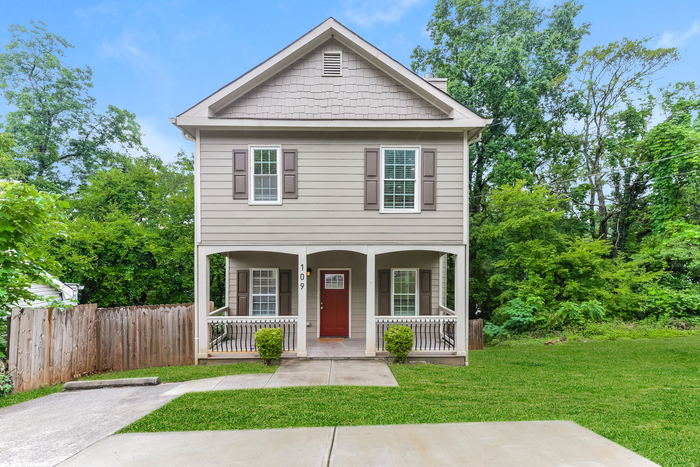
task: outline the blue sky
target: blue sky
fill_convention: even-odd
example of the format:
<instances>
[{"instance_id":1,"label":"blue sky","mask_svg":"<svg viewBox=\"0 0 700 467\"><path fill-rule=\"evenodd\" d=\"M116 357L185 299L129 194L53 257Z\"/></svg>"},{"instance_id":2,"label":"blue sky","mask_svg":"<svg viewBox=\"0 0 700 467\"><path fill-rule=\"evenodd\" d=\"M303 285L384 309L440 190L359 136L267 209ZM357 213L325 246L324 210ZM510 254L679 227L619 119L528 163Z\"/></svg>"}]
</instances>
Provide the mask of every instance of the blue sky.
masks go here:
<instances>
[{"instance_id":1,"label":"blue sky","mask_svg":"<svg viewBox=\"0 0 700 467\"><path fill-rule=\"evenodd\" d=\"M126 109L136 114L146 133L145 141L150 150L165 160L172 160L178 149L193 150L192 143L185 141L167 119L178 114L278 51L329 17L334 17L377 47L408 66L411 52L416 45L430 46L430 41L425 29L432 13L435 0L347 0L333 1L259 0L255 2L165 1L73 2L33 1L5 2L0 27L0 42L4 43L9 39L8 26L13 23L27 25L31 19L45 21L49 30L66 38L76 47L68 53L68 62L73 66L89 65L93 69L94 94L102 111L109 104ZM664 2L642 0L584 0L581 21L592 23L592 34L585 39L583 49L627 37L635 38L652 37L653 46L677 46L683 53L682 61L664 72L661 83L692 80L700 83L700 2L696 0L668 0ZM541 0L534 2L542 6L552 6L554 1ZM7 110L0 102L0 114Z\"/></svg>"}]
</instances>

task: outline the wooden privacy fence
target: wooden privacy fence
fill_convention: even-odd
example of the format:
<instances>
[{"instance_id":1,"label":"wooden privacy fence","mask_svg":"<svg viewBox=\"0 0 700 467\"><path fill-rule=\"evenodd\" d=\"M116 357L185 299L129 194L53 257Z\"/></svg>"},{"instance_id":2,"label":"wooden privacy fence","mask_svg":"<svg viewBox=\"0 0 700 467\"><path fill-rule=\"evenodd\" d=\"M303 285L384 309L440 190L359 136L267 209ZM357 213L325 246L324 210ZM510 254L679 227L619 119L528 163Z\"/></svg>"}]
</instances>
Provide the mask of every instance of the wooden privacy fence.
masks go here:
<instances>
[{"instance_id":1,"label":"wooden privacy fence","mask_svg":"<svg viewBox=\"0 0 700 467\"><path fill-rule=\"evenodd\" d=\"M483 331L483 319L475 319L473 320L469 320L469 332L468 341L469 345L468 350L483 350L484 346Z\"/></svg>"},{"instance_id":2,"label":"wooden privacy fence","mask_svg":"<svg viewBox=\"0 0 700 467\"><path fill-rule=\"evenodd\" d=\"M175 304L97 309L96 305L81 305L63 310L55 308L13 309L10 321L10 335L8 350L9 367L15 390L20 392L51 384L68 381L79 375L112 370L116 371L161 366L194 364L194 304Z\"/></svg>"}]
</instances>

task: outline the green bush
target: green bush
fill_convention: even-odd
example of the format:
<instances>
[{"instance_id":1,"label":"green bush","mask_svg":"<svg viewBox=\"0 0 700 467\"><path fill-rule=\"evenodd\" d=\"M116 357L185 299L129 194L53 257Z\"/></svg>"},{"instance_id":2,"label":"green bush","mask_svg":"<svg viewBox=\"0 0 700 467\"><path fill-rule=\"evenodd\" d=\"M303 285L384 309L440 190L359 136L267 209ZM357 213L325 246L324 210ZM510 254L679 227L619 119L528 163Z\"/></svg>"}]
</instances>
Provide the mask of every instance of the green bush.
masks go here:
<instances>
[{"instance_id":1,"label":"green bush","mask_svg":"<svg viewBox=\"0 0 700 467\"><path fill-rule=\"evenodd\" d=\"M486 321L483 327L483 334L486 342L489 343L496 339L505 338L509 336L508 331L504 327L493 324L492 322Z\"/></svg>"},{"instance_id":2,"label":"green bush","mask_svg":"<svg viewBox=\"0 0 700 467\"><path fill-rule=\"evenodd\" d=\"M281 356L283 351L283 334L281 329L277 328L263 328L256 332L255 337L258 352L265 365L270 365L274 360L278 360Z\"/></svg>"},{"instance_id":3,"label":"green bush","mask_svg":"<svg viewBox=\"0 0 700 467\"><path fill-rule=\"evenodd\" d=\"M0 373L0 397L6 396L11 393L13 388L11 378L9 374L4 373Z\"/></svg>"},{"instance_id":4,"label":"green bush","mask_svg":"<svg viewBox=\"0 0 700 467\"><path fill-rule=\"evenodd\" d=\"M535 316L539 309L543 308L543 302L541 298L536 296L528 295L524 301L522 298L516 298L507 302L496 310L494 318L494 324L501 327L507 331L518 332L523 332L531 328L535 321Z\"/></svg>"},{"instance_id":5,"label":"green bush","mask_svg":"<svg viewBox=\"0 0 700 467\"><path fill-rule=\"evenodd\" d=\"M408 327L403 325L391 325L384 335L384 339L386 343L385 349L395 356L397 362L404 363L406 360L408 354L413 347L414 337L412 330Z\"/></svg>"}]
</instances>

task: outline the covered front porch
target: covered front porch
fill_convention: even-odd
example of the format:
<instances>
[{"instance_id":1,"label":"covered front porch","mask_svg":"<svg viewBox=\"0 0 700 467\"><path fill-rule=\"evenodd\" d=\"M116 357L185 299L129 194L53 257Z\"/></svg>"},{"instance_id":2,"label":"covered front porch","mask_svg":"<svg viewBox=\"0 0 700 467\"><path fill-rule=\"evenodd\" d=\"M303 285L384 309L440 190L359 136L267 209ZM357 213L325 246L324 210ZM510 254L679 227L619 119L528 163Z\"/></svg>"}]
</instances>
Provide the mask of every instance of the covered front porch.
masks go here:
<instances>
[{"instance_id":1,"label":"covered front porch","mask_svg":"<svg viewBox=\"0 0 700 467\"><path fill-rule=\"evenodd\" d=\"M254 336L258 329L269 327L281 328L284 336L284 358L335 359L372 359L390 356L385 349L384 334L392 324L402 324L410 327L414 334L414 347L408 359L464 365L467 361L466 261L464 245L386 245L328 246L307 245L287 247L239 246L226 248L203 246L197 247L197 319L196 342L198 364L205 364L244 359L258 359ZM226 304L218 309L209 312L209 257L213 254L224 254L226 259ZM454 310L446 307L447 285L446 268L447 254L455 255Z\"/></svg>"}]
</instances>

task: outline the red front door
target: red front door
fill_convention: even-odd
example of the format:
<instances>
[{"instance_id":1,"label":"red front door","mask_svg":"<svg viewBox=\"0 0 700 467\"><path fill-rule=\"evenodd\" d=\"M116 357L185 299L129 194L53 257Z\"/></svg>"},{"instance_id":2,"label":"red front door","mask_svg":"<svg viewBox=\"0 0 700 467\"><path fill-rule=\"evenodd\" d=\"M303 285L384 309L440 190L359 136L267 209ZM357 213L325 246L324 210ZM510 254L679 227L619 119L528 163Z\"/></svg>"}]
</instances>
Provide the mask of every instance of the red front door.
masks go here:
<instances>
[{"instance_id":1,"label":"red front door","mask_svg":"<svg viewBox=\"0 0 700 467\"><path fill-rule=\"evenodd\" d=\"M349 271L343 271L323 270L320 279L321 284L320 295L320 337L349 337Z\"/></svg>"}]
</instances>

